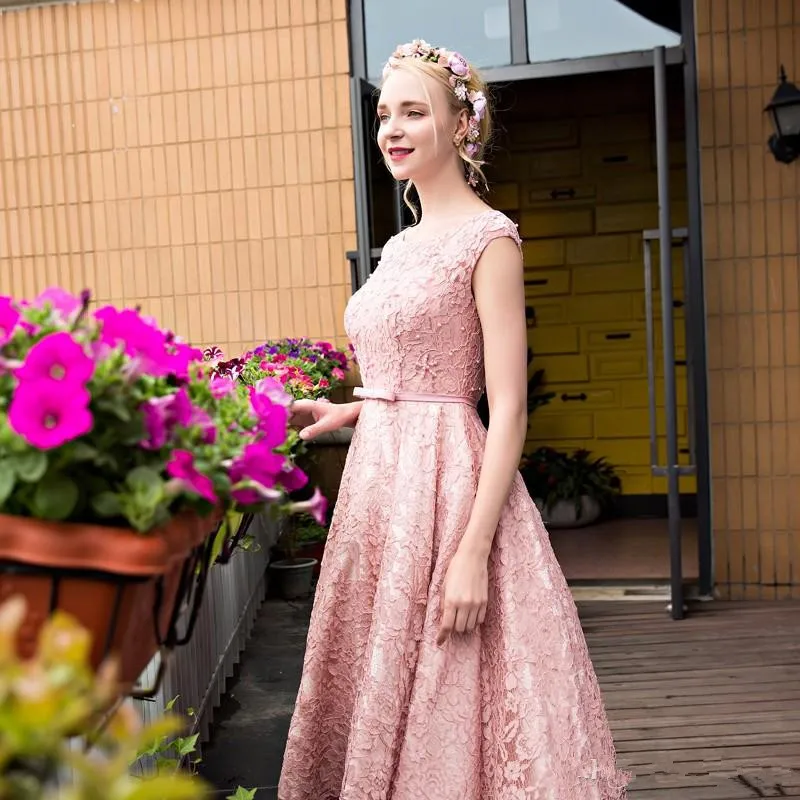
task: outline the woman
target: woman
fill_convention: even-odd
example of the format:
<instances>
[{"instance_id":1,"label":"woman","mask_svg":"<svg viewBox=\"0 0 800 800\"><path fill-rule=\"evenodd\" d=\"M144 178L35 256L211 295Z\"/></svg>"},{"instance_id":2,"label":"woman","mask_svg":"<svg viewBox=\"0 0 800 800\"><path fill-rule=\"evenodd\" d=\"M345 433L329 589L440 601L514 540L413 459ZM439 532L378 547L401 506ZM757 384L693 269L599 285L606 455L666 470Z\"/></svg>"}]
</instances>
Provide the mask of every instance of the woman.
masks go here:
<instances>
[{"instance_id":1,"label":"woman","mask_svg":"<svg viewBox=\"0 0 800 800\"><path fill-rule=\"evenodd\" d=\"M289 736L279 794L283 800L620 800L629 776L616 769L614 745L572 597L553 554L546 531L517 470L526 432L526 331L522 258L516 225L482 201L475 190L486 188L481 165L492 127L485 89L474 69L459 55L418 41L399 47L386 65L378 108L380 149L394 177L416 187L422 213L416 224L389 240L372 279L350 300L344 321L358 357L364 386L354 403L297 402L294 419L305 439L345 426L356 427L332 523L312 614L303 677ZM492 420L486 432L474 407L486 386Z\"/></svg>"}]
</instances>

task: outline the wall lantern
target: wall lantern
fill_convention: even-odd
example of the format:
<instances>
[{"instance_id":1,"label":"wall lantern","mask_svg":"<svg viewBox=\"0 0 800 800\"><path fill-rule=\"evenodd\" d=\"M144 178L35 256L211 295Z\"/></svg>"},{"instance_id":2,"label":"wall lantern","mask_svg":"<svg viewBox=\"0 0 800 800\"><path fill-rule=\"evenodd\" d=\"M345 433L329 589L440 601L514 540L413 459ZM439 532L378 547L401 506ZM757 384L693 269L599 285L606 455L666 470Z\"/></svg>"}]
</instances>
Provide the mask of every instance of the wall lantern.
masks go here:
<instances>
[{"instance_id":1,"label":"wall lantern","mask_svg":"<svg viewBox=\"0 0 800 800\"><path fill-rule=\"evenodd\" d=\"M800 156L800 89L793 83L788 81L784 67L781 64L780 77L780 82L771 100L764 110L770 114L771 120L775 133L769 138L768 143L769 148L776 160L781 163L789 164Z\"/></svg>"}]
</instances>

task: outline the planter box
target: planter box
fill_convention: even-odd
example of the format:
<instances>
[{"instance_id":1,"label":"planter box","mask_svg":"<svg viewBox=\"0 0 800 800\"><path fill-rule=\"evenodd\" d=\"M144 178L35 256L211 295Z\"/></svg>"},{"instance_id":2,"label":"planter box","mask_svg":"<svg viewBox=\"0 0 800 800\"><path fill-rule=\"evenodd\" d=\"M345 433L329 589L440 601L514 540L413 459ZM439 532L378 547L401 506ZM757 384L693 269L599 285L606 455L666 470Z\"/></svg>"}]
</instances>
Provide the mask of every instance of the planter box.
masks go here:
<instances>
[{"instance_id":1,"label":"planter box","mask_svg":"<svg viewBox=\"0 0 800 800\"><path fill-rule=\"evenodd\" d=\"M219 521L186 514L147 535L128 530L94 525L49 522L36 519L0 515L0 599L22 594L28 602L28 613L16 646L22 658L33 654L42 622L57 609L72 614L92 635L91 664L96 668L108 655L118 656L125 690L131 686L159 649L169 649L188 640L202 597L209 566L211 543L209 535ZM177 621L188 602L191 606L186 633L178 636Z\"/></svg>"}]
</instances>

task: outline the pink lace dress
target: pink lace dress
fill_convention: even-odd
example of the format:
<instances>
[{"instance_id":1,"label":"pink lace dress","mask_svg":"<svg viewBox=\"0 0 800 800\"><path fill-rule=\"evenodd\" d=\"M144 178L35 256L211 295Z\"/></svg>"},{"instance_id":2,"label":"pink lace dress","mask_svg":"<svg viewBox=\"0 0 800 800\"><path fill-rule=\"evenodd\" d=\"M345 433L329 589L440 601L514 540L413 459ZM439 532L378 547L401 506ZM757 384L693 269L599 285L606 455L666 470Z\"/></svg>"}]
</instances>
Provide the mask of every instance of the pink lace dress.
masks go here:
<instances>
[{"instance_id":1,"label":"pink lace dress","mask_svg":"<svg viewBox=\"0 0 800 800\"><path fill-rule=\"evenodd\" d=\"M484 387L481 329L471 290L471 273L486 243L499 236L519 240L515 225L500 212L488 211L428 241L406 241L402 233L389 240L375 274L349 301L345 322L359 361L363 383L376 396L364 402L348 455L313 608L302 680L288 739L278 797L282 800L621 800L630 776L616 769L614 745L573 599L551 548L548 535L518 474L497 529L490 561L490 589L487 619L476 633L454 637L441 648L436 644L443 579L469 518L478 480L486 434L474 406Z\"/></svg>"}]
</instances>

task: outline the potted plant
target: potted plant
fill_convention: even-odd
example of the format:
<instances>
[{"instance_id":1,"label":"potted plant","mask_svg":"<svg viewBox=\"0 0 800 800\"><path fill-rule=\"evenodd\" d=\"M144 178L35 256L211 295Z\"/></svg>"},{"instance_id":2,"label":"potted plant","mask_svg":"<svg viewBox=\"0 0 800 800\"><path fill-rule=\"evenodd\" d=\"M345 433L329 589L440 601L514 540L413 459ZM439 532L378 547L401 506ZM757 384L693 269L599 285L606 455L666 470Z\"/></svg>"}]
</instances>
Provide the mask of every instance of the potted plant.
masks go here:
<instances>
[{"instance_id":1,"label":"potted plant","mask_svg":"<svg viewBox=\"0 0 800 800\"><path fill-rule=\"evenodd\" d=\"M28 600L28 620L19 633L20 654L30 654L45 619L56 609L68 611L92 632L91 662L96 666L112 651L120 656L122 681L131 684L160 647L172 647L189 639L209 568L232 529L219 524L231 511L292 510L287 494L307 484L307 477L294 463L292 453L296 434L288 428L290 398L277 380L267 379L249 387L222 376L209 374L201 353L135 310L107 306L91 311L88 291L77 298L53 288L29 303L0 297L0 596L22 593ZM190 609L188 630L179 636L177 623L188 600Z\"/></svg>"},{"instance_id":2,"label":"potted plant","mask_svg":"<svg viewBox=\"0 0 800 800\"><path fill-rule=\"evenodd\" d=\"M203 780L175 769L139 777L131 776L130 765L137 757L183 727L176 718L164 717L144 727L130 704L113 705L117 697L119 674L115 660L106 661L96 673L90 664L91 636L71 615L58 611L40 627L36 649L28 659L20 658L15 645L26 618L26 601L17 595L0 605L0 796L9 800L98 800L112 797L116 800L161 800L168 797L177 800L197 800L211 796L210 788ZM84 737L88 748L75 748L74 737Z\"/></svg>"},{"instance_id":3,"label":"potted plant","mask_svg":"<svg viewBox=\"0 0 800 800\"><path fill-rule=\"evenodd\" d=\"M346 354L337 350L328 342L311 340L306 338L269 341L233 359L225 360L222 351L214 346L204 351L204 357L211 365L216 374L241 380L245 385L252 386L267 377L277 379L294 399L326 399L344 382L348 365L348 358Z\"/></svg>"},{"instance_id":4,"label":"potted plant","mask_svg":"<svg viewBox=\"0 0 800 800\"><path fill-rule=\"evenodd\" d=\"M278 557L268 565L277 595L285 599L289 600L308 596L311 591L314 577L317 573L327 531L325 527L327 504L323 496L318 492L308 500L295 502L294 507L306 511L306 514L299 514L286 519L274 553Z\"/></svg>"},{"instance_id":5,"label":"potted plant","mask_svg":"<svg viewBox=\"0 0 800 800\"><path fill-rule=\"evenodd\" d=\"M316 562L313 572L315 578L319 575L320 564L323 557L328 531L326 525L320 523L309 514L298 515L287 521L284 533L272 552L276 562L291 557L298 557L313 558ZM292 552L284 545L287 538L291 538Z\"/></svg>"},{"instance_id":6,"label":"potted plant","mask_svg":"<svg viewBox=\"0 0 800 800\"><path fill-rule=\"evenodd\" d=\"M226 359L219 347L208 348L203 355L216 374L237 379L249 386L268 377L278 380L292 398L325 400L342 387L354 358L351 348L347 353L336 349L328 341L316 341L306 338L288 338L268 341L236 358ZM297 439L291 453L314 485L319 486L326 497L333 498L337 496L350 438L350 431L336 431L307 443Z\"/></svg>"},{"instance_id":7,"label":"potted plant","mask_svg":"<svg viewBox=\"0 0 800 800\"><path fill-rule=\"evenodd\" d=\"M582 527L596 521L604 510L608 510L621 487L621 483L613 467L603 458L592 459L590 452L584 449L576 450L572 455L547 447L542 447L526 457L520 471L531 495L539 508L547 527Z\"/></svg>"}]
</instances>

